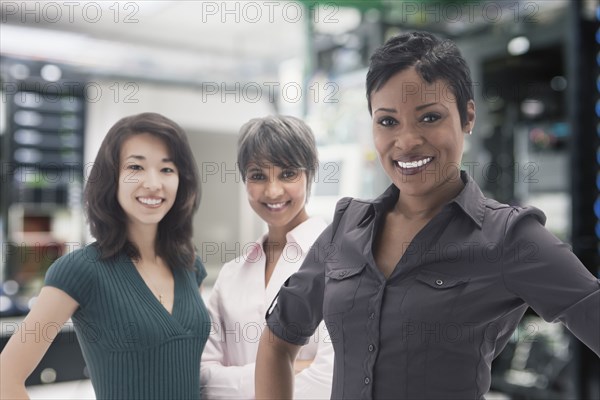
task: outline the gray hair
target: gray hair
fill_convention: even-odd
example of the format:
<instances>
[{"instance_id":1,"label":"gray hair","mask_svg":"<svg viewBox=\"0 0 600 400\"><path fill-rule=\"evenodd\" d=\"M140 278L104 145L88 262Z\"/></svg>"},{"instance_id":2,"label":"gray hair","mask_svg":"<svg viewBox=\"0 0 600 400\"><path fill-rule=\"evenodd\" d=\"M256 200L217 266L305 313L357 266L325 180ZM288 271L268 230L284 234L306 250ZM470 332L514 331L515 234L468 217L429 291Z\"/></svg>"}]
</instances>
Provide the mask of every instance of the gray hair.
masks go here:
<instances>
[{"instance_id":1,"label":"gray hair","mask_svg":"<svg viewBox=\"0 0 600 400\"><path fill-rule=\"evenodd\" d=\"M307 175L307 191L310 195L310 188L318 166L318 155L314 135L311 129L305 122L298 118L290 116L269 116L262 118L256 118L249 121L241 127L238 142L237 165L245 183L247 170L250 163L271 163L281 168L300 168L305 170Z\"/></svg>"}]
</instances>

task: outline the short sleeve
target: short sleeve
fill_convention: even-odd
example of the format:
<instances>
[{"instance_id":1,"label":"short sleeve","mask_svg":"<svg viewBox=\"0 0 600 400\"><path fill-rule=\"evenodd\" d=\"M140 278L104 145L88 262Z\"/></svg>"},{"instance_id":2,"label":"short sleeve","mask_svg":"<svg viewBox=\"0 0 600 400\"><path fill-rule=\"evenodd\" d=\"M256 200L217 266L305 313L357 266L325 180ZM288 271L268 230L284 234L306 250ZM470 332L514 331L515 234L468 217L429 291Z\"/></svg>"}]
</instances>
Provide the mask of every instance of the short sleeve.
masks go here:
<instances>
[{"instance_id":1,"label":"short sleeve","mask_svg":"<svg viewBox=\"0 0 600 400\"><path fill-rule=\"evenodd\" d=\"M542 225L545 219L542 212L532 207L522 209L515 209L508 219L504 249L503 272L506 288L521 298L537 313L548 322L561 321L581 340L596 352L600 354L600 281L584 266L567 245L554 236Z\"/></svg>"},{"instance_id":2,"label":"short sleeve","mask_svg":"<svg viewBox=\"0 0 600 400\"><path fill-rule=\"evenodd\" d=\"M95 280L96 276L95 265L99 260L98 254L94 247L89 246L72 252L62 256L53 263L48 270L45 277L45 286L49 286L57 288L65 292L77 302L82 308L92 300L95 285Z\"/></svg>"},{"instance_id":3,"label":"short sleeve","mask_svg":"<svg viewBox=\"0 0 600 400\"><path fill-rule=\"evenodd\" d=\"M198 286L200 286L205 278L207 277L207 273L205 268L199 256L196 256L195 262L194 265L194 271L196 279Z\"/></svg>"},{"instance_id":4,"label":"short sleeve","mask_svg":"<svg viewBox=\"0 0 600 400\"><path fill-rule=\"evenodd\" d=\"M288 278L273 301L267 312L266 319L270 330L281 339L296 345L305 345L322 319L322 307L325 278L324 273L324 266L319 260L320 253L317 249L321 246L320 240L325 240L322 234L309 252L298 272ZM329 229L324 230L324 235Z\"/></svg>"},{"instance_id":5,"label":"short sleeve","mask_svg":"<svg viewBox=\"0 0 600 400\"><path fill-rule=\"evenodd\" d=\"M332 224L323 231L309 251L300 269L285 282L269 308L266 315L267 323L271 331L281 339L296 345L305 345L309 340L323 318L323 303L325 284L325 258L330 252L332 241L341 219L352 199L343 197L337 204Z\"/></svg>"}]
</instances>

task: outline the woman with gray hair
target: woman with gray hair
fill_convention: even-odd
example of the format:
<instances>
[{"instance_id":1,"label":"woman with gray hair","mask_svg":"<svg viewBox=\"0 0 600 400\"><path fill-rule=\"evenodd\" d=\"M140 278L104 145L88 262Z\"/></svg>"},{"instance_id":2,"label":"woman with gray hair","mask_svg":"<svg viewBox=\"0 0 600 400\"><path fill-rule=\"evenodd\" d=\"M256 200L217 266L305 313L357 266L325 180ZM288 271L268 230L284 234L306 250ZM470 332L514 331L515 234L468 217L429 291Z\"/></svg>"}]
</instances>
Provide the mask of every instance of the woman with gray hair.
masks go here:
<instances>
[{"instance_id":1,"label":"woman with gray hair","mask_svg":"<svg viewBox=\"0 0 600 400\"><path fill-rule=\"evenodd\" d=\"M318 163L316 145L312 131L302 120L287 116L270 116L249 121L241 128L238 146L238 166L245 184L250 206L268 226L268 232L255 242L243 246L243 254L223 266L212 290L208 306L212 321L211 335L202 356L201 379L204 396L209 399L254 399L254 370L259 338L266 325L265 313L284 282L300 267L313 243L327 225L320 218L309 218L305 208ZM295 374L294 399L322 399L330 397L333 368L333 348L325 325L321 324L309 341L301 350L294 364Z\"/></svg>"}]
</instances>

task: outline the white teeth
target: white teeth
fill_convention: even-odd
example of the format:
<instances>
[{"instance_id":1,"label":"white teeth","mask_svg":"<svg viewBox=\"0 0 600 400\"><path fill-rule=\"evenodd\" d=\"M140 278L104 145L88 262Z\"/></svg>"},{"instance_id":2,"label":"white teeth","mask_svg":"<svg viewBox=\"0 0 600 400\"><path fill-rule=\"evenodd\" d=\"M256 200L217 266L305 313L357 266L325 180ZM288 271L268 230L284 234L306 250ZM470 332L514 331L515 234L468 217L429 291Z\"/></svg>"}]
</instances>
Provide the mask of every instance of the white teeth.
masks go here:
<instances>
[{"instance_id":1,"label":"white teeth","mask_svg":"<svg viewBox=\"0 0 600 400\"><path fill-rule=\"evenodd\" d=\"M157 205L161 203L162 201L162 199L161 199L141 198L141 197L137 199L142 203L148 205Z\"/></svg>"},{"instance_id":2,"label":"white teeth","mask_svg":"<svg viewBox=\"0 0 600 400\"><path fill-rule=\"evenodd\" d=\"M397 164L402 168L407 169L420 167L429 163L432 159L431 157L427 157L427 158L420 160L416 161L408 162L397 161Z\"/></svg>"},{"instance_id":3,"label":"white teeth","mask_svg":"<svg viewBox=\"0 0 600 400\"><path fill-rule=\"evenodd\" d=\"M285 202L281 203L266 203L267 207L274 209L277 209L283 207L285 204Z\"/></svg>"}]
</instances>

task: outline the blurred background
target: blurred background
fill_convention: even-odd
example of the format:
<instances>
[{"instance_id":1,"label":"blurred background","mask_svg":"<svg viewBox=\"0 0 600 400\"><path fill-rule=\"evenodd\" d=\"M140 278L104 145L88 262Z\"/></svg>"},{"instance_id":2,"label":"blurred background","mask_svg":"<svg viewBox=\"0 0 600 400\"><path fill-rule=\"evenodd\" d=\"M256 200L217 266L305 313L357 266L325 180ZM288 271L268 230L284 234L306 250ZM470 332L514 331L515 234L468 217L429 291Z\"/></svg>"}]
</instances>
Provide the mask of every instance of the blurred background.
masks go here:
<instances>
[{"instance_id":1,"label":"blurred background","mask_svg":"<svg viewBox=\"0 0 600 400\"><path fill-rule=\"evenodd\" d=\"M250 118L276 113L305 118L316 134L321 162L308 207L309 213L330 220L335 201L344 196L375 197L388 186L372 144L364 83L370 54L391 35L408 30L427 30L456 41L471 67L477 107L476 127L466 143L463 165L488 195L508 204L532 204L547 212L549 230L566 242L594 275L599 276L600 210L600 10L598 0L477 1L391 0L353 1L333 0L284 1L0 1L0 180L0 240L2 247L0 290L1 344L2 348L39 293L47 267L58 257L93 241L87 230L82 210L82 191L98 147L109 127L124 116L147 111L159 112L178 122L188 132L200 171L203 201L195 220L195 244L208 269L207 294L223 263L237 256L266 229L249 208L235 161L238 128ZM530 311L506 348L493 364L492 399L600 399L599 359L577 342L560 324L547 324ZM73 329L67 324L27 383L33 398L94 398Z\"/></svg>"}]
</instances>

